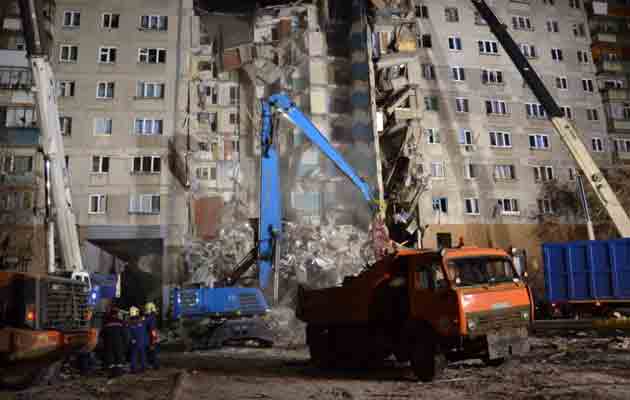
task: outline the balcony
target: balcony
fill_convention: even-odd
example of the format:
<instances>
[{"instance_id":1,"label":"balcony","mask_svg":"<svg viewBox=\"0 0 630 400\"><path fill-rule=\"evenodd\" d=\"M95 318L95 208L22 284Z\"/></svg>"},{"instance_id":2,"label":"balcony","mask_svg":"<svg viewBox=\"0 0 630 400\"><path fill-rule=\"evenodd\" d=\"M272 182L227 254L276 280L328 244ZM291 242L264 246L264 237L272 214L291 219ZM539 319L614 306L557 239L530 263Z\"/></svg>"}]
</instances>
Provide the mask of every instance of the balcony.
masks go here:
<instances>
[{"instance_id":1,"label":"balcony","mask_svg":"<svg viewBox=\"0 0 630 400\"><path fill-rule=\"evenodd\" d=\"M602 89L602 100L605 102L613 102L630 101L630 89L623 89L612 88L608 89Z\"/></svg>"},{"instance_id":2,"label":"balcony","mask_svg":"<svg viewBox=\"0 0 630 400\"><path fill-rule=\"evenodd\" d=\"M0 130L0 145L4 146L27 147L32 147L39 146L40 128L10 128L2 127Z\"/></svg>"},{"instance_id":3,"label":"balcony","mask_svg":"<svg viewBox=\"0 0 630 400\"><path fill-rule=\"evenodd\" d=\"M616 43L617 41L618 34L614 32L598 32L594 31L593 33L592 31L592 40L593 42L597 42Z\"/></svg>"},{"instance_id":4,"label":"balcony","mask_svg":"<svg viewBox=\"0 0 630 400\"><path fill-rule=\"evenodd\" d=\"M613 132L616 131L626 132L630 131L630 120L616 119L608 119L608 127L609 131Z\"/></svg>"},{"instance_id":5,"label":"balcony","mask_svg":"<svg viewBox=\"0 0 630 400\"><path fill-rule=\"evenodd\" d=\"M4 174L0 174L0 185L5 186L15 186L26 187L24 186L32 187L37 183L37 179L33 173L27 173L22 175Z\"/></svg>"},{"instance_id":6,"label":"balcony","mask_svg":"<svg viewBox=\"0 0 630 400\"><path fill-rule=\"evenodd\" d=\"M16 50L4 50L0 50L0 65L4 67L10 67L29 68L29 63L26 56L26 51Z\"/></svg>"},{"instance_id":7,"label":"balcony","mask_svg":"<svg viewBox=\"0 0 630 400\"><path fill-rule=\"evenodd\" d=\"M630 61L613 61L603 60L598 62L596 66L597 68L597 73L630 73Z\"/></svg>"}]
</instances>

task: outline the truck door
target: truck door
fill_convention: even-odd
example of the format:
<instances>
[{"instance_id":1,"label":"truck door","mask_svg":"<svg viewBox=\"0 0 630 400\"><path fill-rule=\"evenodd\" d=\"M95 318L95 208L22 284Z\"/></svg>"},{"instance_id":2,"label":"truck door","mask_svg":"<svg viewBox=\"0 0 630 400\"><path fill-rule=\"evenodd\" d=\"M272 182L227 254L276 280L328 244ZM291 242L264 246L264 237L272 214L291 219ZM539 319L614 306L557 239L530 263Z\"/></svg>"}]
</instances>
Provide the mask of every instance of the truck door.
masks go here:
<instances>
[{"instance_id":1,"label":"truck door","mask_svg":"<svg viewBox=\"0 0 630 400\"><path fill-rule=\"evenodd\" d=\"M457 335L458 321L458 304L456 292L451 287L443 268L439 257L416 259L415 264L409 271L413 274L412 285L410 285L411 319L429 322L437 332L443 335Z\"/></svg>"}]
</instances>

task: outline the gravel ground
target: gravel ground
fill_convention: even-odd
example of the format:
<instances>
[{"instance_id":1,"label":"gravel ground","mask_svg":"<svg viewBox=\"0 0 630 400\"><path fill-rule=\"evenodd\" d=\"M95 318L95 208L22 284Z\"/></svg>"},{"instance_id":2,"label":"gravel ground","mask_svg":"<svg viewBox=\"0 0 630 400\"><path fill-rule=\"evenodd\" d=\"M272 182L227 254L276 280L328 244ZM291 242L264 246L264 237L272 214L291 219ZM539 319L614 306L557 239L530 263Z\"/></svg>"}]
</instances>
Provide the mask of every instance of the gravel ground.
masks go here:
<instances>
[{"instance_id":1,"label":"gravel ground","mask_svg":"<svg viewBox=\"0 0 630 400\"><path fill-rule=\"evenodd\" d=\"M20 393L0 393L0 400L22 398L59 400L82 399L148 399L152 400L165 399L187 400L198 399L397 399L413 398L447 400L454 399L543 399L547 400L574 399L630 399L630 340L622 337L601 338L582 335L573 337L532 338L532 352L525 357L513 360L500 367L485 367L478 360L451 364L439 381L427 384L415 382L408 366L388 362L381 368L358 371L323 371L309 365L307 349L273 348L269 349L228 348L216 351L186 353L165 351L162 356L164 368L139 375L127 375L110 381L99 372L88 378L81 378L72 374L67 375L58 384Z\"/></svg>"}]
</instances>

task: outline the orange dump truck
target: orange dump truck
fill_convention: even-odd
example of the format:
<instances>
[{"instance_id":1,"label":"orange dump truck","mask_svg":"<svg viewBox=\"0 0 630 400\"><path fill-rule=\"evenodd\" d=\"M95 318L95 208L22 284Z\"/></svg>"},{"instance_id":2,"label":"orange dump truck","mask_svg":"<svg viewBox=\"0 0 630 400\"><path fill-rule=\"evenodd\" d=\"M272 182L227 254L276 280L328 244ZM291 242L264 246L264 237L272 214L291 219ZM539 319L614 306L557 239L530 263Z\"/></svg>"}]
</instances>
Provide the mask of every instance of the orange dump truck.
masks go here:
<instances>
[{"instance_id":1,"label":"orange dump truck","mask_svg":"<svg viewBox=\"0 0 630 400\"><path fill-rule=\"evenodd\" d=\"M410 361L413 369L420 380L432 380L448 362L470 358L480 358L488 364L497 365L508 357L528 352L528 328L532 315L532 297L529 289L517 274L507 253L499 249L463 247L439 251L431 250L402 250L376 263L357 276L345 278L342 286L313 290L299 289L296 316L306 323L307 342L312 360L320 366L345 365L364 365L371 362L378 362L393 354L402 362Z\"/></svg>"}]
</instances>

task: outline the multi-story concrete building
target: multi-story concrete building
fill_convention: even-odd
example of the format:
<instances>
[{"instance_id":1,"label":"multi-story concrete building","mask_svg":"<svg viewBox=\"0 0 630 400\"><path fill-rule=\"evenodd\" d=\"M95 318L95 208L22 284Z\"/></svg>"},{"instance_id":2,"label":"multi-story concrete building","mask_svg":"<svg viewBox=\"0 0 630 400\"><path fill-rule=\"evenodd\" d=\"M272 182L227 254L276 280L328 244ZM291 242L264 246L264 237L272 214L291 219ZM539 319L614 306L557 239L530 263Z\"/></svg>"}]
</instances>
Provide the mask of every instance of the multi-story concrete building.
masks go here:
<instances>
[{"instance_id":1,"label":"multi-story concrete building","mask_svg":"<svg viewBox=\"0 0 630 400\"><path fill-rule=\"evenodd\" d=\"M543 108L537 101L510 60L468 0L444 2L416 1L412 8L402 1L398 10L376 9L371 29L375 61L378 116L383 116L382 142L403 126L414 130L407 141L408 155L421 159L425 173L430 176L430 190L423 195L419 211L421 225L428 225L424 238L424 246L448 246L456 244L461 236L465 243L485 246L524 247L535 255L539 254L539 242L535 233L539 215L553 213L554 204L544 196L543 185L548 180L571 181L576 173L575 164L547 119ZM511 33L560 105L579 130L596 161L604 164L610 161L604 112L597 88L596 67L590 55L591 40L584 6L581 1L550 1L496 0L493 7L499 18L507 23ZM409 43L409 38L415 36L416 44Z\"/></svg>"},{"instance_id":2,"label":"multi-story concrete building","mask_svg":"<svg viewBox=\"0 0 630 400\"><path fill-rule=\"evenodd\" d=\"M136 263L147 255L152 262L145 263L147 271L159 274L166 271L176 271L181 262L181 251L188 228L187 177L182 173L179 162L186 153L185 107L187 88L183 83L189 71L187 58L197 27L191 1L146 0L133 2L63 0L57 2L56 22L57 32L52 58L59 85L60 124L65 139L75 207L82 238L103 248L124 260ZM163 282L168 282L170 275L162 275Z\"/></svg>"},{"instance_id":3,"label":"multi-story concrete building","mask_svg":"<svg viewBox=\"0 0 630 400\"><path fill-rule=\"evenodd\" d=\"M25 43L19 9L16 1L6 1L0 7L0 98L0 268L8 268L34 272L42 272L46 270L46 261L47 247L44 214L43 178L42 169L43 161L37 150L39 146L39 131L37 114L31 89L33 82L30 66L26 56ZM41 14L45 44L52 40L51 19L55 8L54 1L43 1L38 4Z\"/></svg>"},{"instance_id":4,"label":"multi-story concrete building","mask_svg":"<svg viewBox=\"0 0 630 400\"><path fill-rule=\"evenodd\" d=\"M613 159L617 162L626 163L630 158L630 106L629 78L630 74L630 6L627 2L619 1L587 1L590 31L592 36L592 53L597 72L598 87L601 92L604 104L604 109L613 151Z\"/></svg>"}]
</instances>

